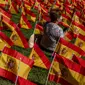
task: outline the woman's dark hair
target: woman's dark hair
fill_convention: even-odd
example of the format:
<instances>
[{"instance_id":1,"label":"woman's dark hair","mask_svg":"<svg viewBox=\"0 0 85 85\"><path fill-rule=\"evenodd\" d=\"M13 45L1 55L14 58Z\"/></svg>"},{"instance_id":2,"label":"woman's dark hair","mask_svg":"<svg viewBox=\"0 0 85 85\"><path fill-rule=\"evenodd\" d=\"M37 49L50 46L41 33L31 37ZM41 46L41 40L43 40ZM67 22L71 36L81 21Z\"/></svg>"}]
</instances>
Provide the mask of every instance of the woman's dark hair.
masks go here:
<instances>
[{"instance_id":1,"label":"woman's dark hair","mask_svg":"<svg viewBox=\"0 0 85 85\"><path fill-rule=\"evenodd\" d=\"M59 11L55 11L51 10L50 13L51 22L53 22L57 21L58 18L60 18L60 12Z\"/></svg>"}]
</instances>

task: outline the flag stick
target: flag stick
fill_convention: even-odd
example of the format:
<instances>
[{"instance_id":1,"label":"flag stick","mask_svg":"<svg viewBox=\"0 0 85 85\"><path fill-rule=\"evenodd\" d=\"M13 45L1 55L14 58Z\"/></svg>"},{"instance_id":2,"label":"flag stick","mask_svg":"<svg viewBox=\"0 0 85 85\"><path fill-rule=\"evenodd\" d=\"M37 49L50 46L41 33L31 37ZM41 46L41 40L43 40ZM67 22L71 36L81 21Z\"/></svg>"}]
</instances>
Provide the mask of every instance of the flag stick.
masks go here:
<instances>
[{"instance_id":1,"label":"flag stick","mask_svg":"<svg viewBox=\"0 0 85 85\"><path fill-rule=\"evenodd\" d=\"M15 85L17 85L18 78L18 74L20 69L20 66L21 58L20 58L18 66L17 77L16 75Z\"/></svg>"},{"instance_id":2,"label":"flag stick","mask_svg":"<svg viewBox=\"0 0 85 85\"><path fill-rule=\"evenodd\" d=\"M53 59L49 70L47 78L45 85L49 84L48 83L49 74L53 65L54 60L56 56L56 52L54 51L52 54ZM59 39L55 48L56 51L56 48L58 45L60 38ZM54 58L53 56L54 54Z\"/></svg>"}]
</instances>

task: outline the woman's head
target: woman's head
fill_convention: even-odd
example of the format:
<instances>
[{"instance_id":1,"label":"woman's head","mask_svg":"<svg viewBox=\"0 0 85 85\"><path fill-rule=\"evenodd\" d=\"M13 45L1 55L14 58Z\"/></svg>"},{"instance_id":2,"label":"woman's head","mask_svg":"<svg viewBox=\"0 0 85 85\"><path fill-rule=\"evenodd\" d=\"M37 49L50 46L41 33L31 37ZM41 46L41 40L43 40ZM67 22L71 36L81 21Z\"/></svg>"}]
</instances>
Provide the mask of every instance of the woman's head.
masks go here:
<instances>
[{"instance_id":1,"label":"woman's head","mask_svg":"<svg viewBox=\"0 0 85 85\"><path fill-rule=\"evenodd\" d=\"M61 15L60 11L57 11L51 10L50 13L51 22L55 22L59 19Z\"/></svg>"}]
</instances>

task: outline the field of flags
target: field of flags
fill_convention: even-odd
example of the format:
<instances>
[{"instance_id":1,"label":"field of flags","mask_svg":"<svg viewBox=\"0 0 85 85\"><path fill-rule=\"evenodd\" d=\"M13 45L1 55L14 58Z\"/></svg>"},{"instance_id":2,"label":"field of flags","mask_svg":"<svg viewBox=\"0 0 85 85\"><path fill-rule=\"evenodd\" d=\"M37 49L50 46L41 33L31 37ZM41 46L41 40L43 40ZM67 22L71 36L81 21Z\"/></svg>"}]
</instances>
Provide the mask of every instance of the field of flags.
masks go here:
<instances>
[{"instance_id":1,"label":"field of flags","mask_svg":"<svg viewBox=\"0 0 85 85\"><path fill-rule=\"evenodd\" d=\"M85 85L85 0L0 0L0 85ZM61 11L61 13L62 21L58 22L58 25L63 29L64 33L64 38L60 38L57 45L56 44L55 50L52 55L52 57L49 57L49 53L47 52L43 52L40 48L38 44L39 40L38 38L34 40L35 42L33 47L31 49L29 42L30 38L34 35L39 35L43 34L43 26L45 22L50 22L49 12L51 9L55 10L57 14L57 9Z\"/></svg>"}]
</instances>

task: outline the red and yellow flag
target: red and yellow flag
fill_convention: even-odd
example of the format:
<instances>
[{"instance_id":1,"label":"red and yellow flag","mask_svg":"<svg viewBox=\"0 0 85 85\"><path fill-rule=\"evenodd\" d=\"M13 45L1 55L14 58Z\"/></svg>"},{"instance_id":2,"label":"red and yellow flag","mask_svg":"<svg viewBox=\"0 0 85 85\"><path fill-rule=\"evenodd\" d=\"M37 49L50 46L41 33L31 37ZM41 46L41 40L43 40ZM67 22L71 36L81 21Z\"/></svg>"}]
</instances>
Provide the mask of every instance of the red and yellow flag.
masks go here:
<instances>
[{"instance_id":1,"label":"red and yellow flag","mask_svg":"<svg viewBox=\"0 0 85 85\"><path fill-rule=\"evenodd\" d=\"M28 20L35 22L36 20L36 16L31 10L27 10L25 7L25 10Z\"/></svg>"},{"instance_id":2,"label":"red and yellow flag","mask_svg":"<svg viewBox=\"0 0 85 85\"><path fill-rule=\"evenodd\" d=\"M34 32L36 32L33 34L42 34L43 32L43 27L41 25L37 24Z\"/></svg>"},{"instance_id":3,"label":"red and yellow flag","mask_svg":"<svg viewBox=\"0 0 85 85\"><path fill-rule=\"evenodd\" d=\"M84 51L85 51L85 36L84 36L80 34L79 34L77 38L76 37L75 45L79 47Z\"/></svg>"},{"instance_id":4,"label":"red and yellow flag","mask_svg":"<svg viewBox=\"0 0 85 85\"><path fill-rule=\"evenodd\" d=\"M27 77L33 65L34 61L30 59L29 59L25 56L16 51L6 47L3 49L1 56L0 54L0 63L1 61L0 68L0 76L8 79L15 83L17 76L18 76L17 84L20 85L25 85L23 84L28 85L37 85L33 83L28 80L27 81Z\"/></svg>"},{"instance_id":5,"label":"red and yellow flag","mask_svg":"<svg viewBox=\"0 0 85 85\"><path fill-rule=\"evenodd\" d=\"M34 62L33 60L27 58L27 57L21 54L15 50L13 50L14 49L8 48L8 47L5 47L2 52L1 57L0 57L0 62L1 62L0 67L2 69L6 70L14 74L14 75L17 75L25 79L27 79L27 77L32 67ZM19 69L19 70L18 69ZM19 71L19 72L18 72Z\"/></svg>"},{"instance_id":6,"label":"red and yellow flag","mask_svg":"<svg viewBox=\"0 0 85 85\"><path fill-rule=\"evenodd\" d=\"M49 69L50 68L51 62L49 60L43 52L35 42L34 48L33 48L31 53L29 57L30 59L34 59L34 65L42 68Z\"/></svg>"},{"instance_id":7,"label":"red and yellow flag","mask_svg":"<svg viewBox=\"0 0 85 85\"><path fill-rule=\"evenodd\" d=\"M85 67L85 60L80 57L73 55L72 60L78 64L84 67Z\"/></svg>"},{"instance_id":8,"label":"red and yellow flag","mask_svg":"<svg viewBox=\"0 0 85 85\"><path fill-rule=\"evenodd\" d=\"M9 39L11 38L9 38L2 32L0 32L0 50L1 52L6 45L8 47L13 46L13 42Z\"/></svg>"},{"instance_id":9,"label":"red and yellow flag","mask_svg":"<svg viewBox=\"0 0 85 85\"><path fill-rule=\"evenodd\" d=\"M2 21L13 31L10 37L10 38L13 42L15 46L16 45L24 48L28 48L28 46L29 48L28 43L26 39L22 33L17 25L9 19L5 17L4 16Z\"/></svg>"},{"instance_id":10,"label":"red and yellow flag","mask_svg":"<svg viewBox=\"0 0 85 85\"><path fill-rule=\"evenodd\" d=\"M81 23L77 23L77 20L76 23L73 19L71 27L70 26L70 30L72 30L74 34L78 34L81 33L79 34L85 35L85 26Z\"/></svg>"},{"instance_id":11,"label":"red and yellow flag","mask_svg":"<svg viewBox=\"0 0 85 85\"><path fill-rule=\"evenodd\" d=\"M10 19L12 17L10 13L7 12L1 8L0 7L0 11L1 15L5 16L5 17Z\"/></svg>"},{"instance_id":12,"label":"red and yellow flag","mask_svg":"<svg viewBox=\"0 0 85 85\"><path fill-rule=\"evenodd\" d=\"M31 10L32 5L31 4L31 3L24 1L24 6L27 10Z\"/></svg>"},{"instance_id":13,"label":"red and yellow flag","mask_svg":"<svg viewBox=\"0 0 85 85\"><path fill-rule=\"evenodd\" d=\"M52 68L55 70L55 74L57 75L59 79L58 82L61 83L61 78L69 83L71 84L69 85L84 85L85 83L85 70L84 72L85 68L80 65L75 63L76 62L73 62L70 60L64 57L57 54L54 60ZM65 85L63 81L62 85ZM70 84L65 84L68 85Z\"/></svg>"},{"instance_id":14,"label":"red and yellow flag","mask_svg":"<svg viewBox=\"0 0 85 85\"><path fill-rule=\"evenodd\" d=\"M64 39L68 41L70 41L77 37L78 36L71 31L69 31L65 33Z\"/></svg>"},{"instance_id":15,"label":"red and yellow flag","mask_svg":"<svg viewBox=\"0 0 85 85\"><path fill-rule=\"evenodd\" d=\"M75 54L77 56L85 55L85 52L81 49L75 45L69 42L62 38L60 38L59 44L56 48L56 49L58 52L58 54L67 58L71 59L73 54Z\"/></svg>"},{"instance_id":16,"label":"red and yellow flag","mask_svg":"<svg viewBox=\"0 0 85 85\"><path fill-rule=\"evenodd\" d=\"M17 5L13 0L9 8L9 10L11 14L17 14L19 9L18 10Z\"/></svg>"},{"instance_id":17,"label":"red and yellow flag","mask_svg":"<svg viewBox=\"0 0 85 85\"><path fill-rule=\"evenodd\" d=\"M20 21L20 26L21 28L30 29L32 28L32 26L28 20L27 20L26 16L22 13Z\"/></svg>"}]
</instances>

